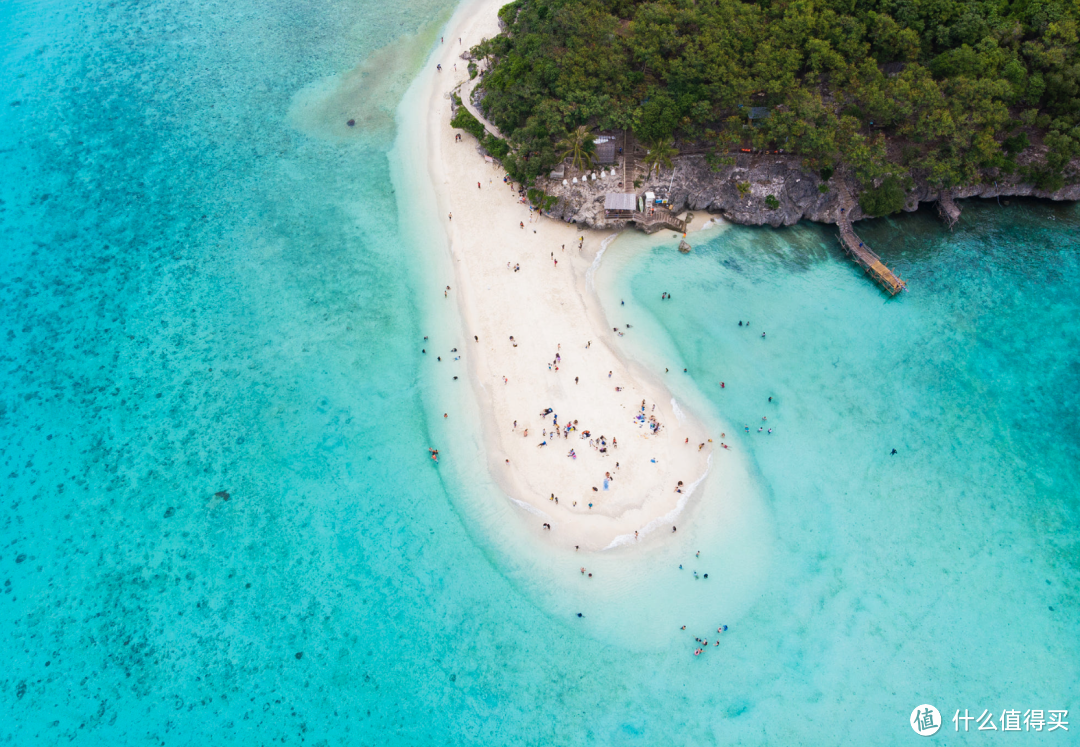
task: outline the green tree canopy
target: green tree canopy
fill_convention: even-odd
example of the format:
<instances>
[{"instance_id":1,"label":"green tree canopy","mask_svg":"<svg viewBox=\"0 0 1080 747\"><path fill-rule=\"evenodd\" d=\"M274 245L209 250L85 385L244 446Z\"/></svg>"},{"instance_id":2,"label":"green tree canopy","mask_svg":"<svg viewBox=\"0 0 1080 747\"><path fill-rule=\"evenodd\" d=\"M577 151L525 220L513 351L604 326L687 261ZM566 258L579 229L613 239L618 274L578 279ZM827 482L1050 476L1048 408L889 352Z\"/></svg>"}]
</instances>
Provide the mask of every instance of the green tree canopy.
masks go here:
<instances>
[{"instance_id":1,"label":"green tree canopy","mask_svg":"<svg viewBox=\"0 0 1080 747\"><path fill-rule=\"evenodd\" d=\"M691 141L712 146L716 155L749 147L798 153L812 169L844 164L869 188L889 173L901 178L918 176L941 188L1017 172L1047 187L1073 177L1065 167L1080 151L1080 4L1074 0L932 0L789 0L518 0L500 10L505 31L475 47L473 54L490 62L482 81L484 114L508 135L510 151L504 161L515 176L526 181L552 167L568 150L555 145L583 126L589 131L631 128L641 142ZM1031 145L1053 147L1042 160L1021 166L1016 145L1022 133ZM769 109L769 118L748 120L753 107ZM1047 150L1027 150L1025 160Z\"/></svg>"}]
</instances>

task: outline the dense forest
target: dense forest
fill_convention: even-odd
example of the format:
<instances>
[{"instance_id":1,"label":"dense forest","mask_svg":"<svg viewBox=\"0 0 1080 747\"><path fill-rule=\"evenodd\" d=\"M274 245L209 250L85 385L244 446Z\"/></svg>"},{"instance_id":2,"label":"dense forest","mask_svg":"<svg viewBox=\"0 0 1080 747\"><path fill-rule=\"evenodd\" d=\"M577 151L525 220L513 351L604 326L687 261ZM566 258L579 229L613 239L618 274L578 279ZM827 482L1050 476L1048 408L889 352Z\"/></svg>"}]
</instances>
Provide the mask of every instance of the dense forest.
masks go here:
<instances>
[{"instance_id":1,"label":"dense forest","mask_svg":"<svg viewBox=\"0 0 1080 747\"><path fill-rule=\"evenodd\" d=\"M499 11L505 31L471 50L488 64L480 85L483 113L507 135L509 143L493 143L510 172L527 183L559 162L567 151L580 150L582 134L628 128L648 148L673 154L676 147L705 147L713 164L730 163L730 153L743 148L781 150L802 156L805 167L829 176L836 169L845 168L879 204L872 213L892 212L915 177L937 188L971 184L1013 174L1044 189L1055 190L1074 177L1065 167L1080 151L1080 0L517 0Z\"/></svg>"}]
</instances>

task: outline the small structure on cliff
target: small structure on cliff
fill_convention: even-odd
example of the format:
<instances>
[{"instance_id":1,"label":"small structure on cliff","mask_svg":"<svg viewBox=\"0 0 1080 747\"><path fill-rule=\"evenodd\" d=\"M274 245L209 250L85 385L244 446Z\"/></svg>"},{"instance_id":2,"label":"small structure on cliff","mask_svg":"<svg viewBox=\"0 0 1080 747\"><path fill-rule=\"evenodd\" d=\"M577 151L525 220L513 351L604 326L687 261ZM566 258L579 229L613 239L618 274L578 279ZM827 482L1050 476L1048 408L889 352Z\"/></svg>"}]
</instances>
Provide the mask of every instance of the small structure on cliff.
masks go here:
<instances>
[{"instance_id":1,"label":"small structure on cliff","mask_svg":"<svg viewBox=\"0 0 1080 747\"><path fill-rule=\"evenodd\" d=\"M869 247L854 233L851 223L851 216L853 204L850 195L845 187L839 189L839 200L842 207L837 224L840 230L841 244L851 257L880 285L893 296L907 289L906 282L893 273Z\"/></svg>"},{"instance_id":2,"label":"small structure on cliff","mask_svg":"<svg viewBox=\"0 0 1080 747\"><path fill-rule=\"evenodd\" d=\"M950 190L942 190L939 194L937 202L937 209L940 216L950 230L951 230L959 219L961 212L960 208L953 200Z\"/></svg>"},{"instance_id":3,"label":"small structure on cliff","mask_svg":"<svg viewBox=\"0 0 1080 747\"><path fill-rule=\"evenodd\" d=\"M654 207L654 197L639 196L633 193L622 193L610 192L605 195L604 206L605 219L631 222L639 229L648 234L667 228L681 233L685 232L686 222L679 219L670 211L664 208Z\"/></svg>"},{"instance_id":4,"label":"small structure on cliff","mask_svg":"<svg viewBox=\"0 0 1080 747\"><path fill-rule=\"evenodd\" d=\"M614 220L628 220L632 218L637 206L637 196L633 193L622 193L610 192L605 195L604 207L606 218Z\"/></svg>"},{"instance_id":5,"label":"small structure on cliff","mask_svg":"<svg viewBox=\"0 0 1080 747\"><path fill-rule=\"evenodd\" d=\"M758 125L770 117L771 111L769 107L756 106L752 106L748 108L747 116L749 121L754 125Z\"/></svg>"},{"instance_id":6,"label":"small structure on cliff","mask_svg":"<svg viewBox=\"0 0 1080 747\"><path fill-rule=\"evenodd\" d=\"M616 144L613 138L602 136L595 141L597 162L602 165L612 164L616 163Z\"/></svg>"}]
</instances>

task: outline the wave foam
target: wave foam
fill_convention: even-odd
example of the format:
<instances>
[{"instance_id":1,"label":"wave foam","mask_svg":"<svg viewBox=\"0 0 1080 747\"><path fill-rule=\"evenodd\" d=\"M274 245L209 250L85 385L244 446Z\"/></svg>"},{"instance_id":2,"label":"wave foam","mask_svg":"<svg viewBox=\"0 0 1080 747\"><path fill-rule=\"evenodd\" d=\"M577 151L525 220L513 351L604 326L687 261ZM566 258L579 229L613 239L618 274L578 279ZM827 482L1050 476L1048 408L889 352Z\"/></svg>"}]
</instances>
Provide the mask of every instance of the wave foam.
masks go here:
<instances>
[{"instance_id":1,"label":"wave foam","mask_svg":"<svg viewBox=\"0 0 1080 747\"><path fill-rule=\"evenodd\" d=\"M699 478L690 484L677 503L675 508L666 514L651 521L638 530L639 534L647 534L662 526L669 524L675 520L685 507L690 497L701 483L707 476L711 468L712 455L710 454L707 461L706 469ZM637 538L632 534L617 535L609 545L602 549L605 551L634 542Z\"/></svg>"},{"instance_id":2,"label":"wave foam","mask_svg":"<svg viewBox=\"0 0 1080 747\"><path fill-rule=\"evenodd\" d=\"M603 256L611 242L620 235L616 233L609 236L602 240L601 247L596 256L591 266L586 272L586 288L595 292L594 278L595 274L599 267Z\"/></svg>"}]
</instances>

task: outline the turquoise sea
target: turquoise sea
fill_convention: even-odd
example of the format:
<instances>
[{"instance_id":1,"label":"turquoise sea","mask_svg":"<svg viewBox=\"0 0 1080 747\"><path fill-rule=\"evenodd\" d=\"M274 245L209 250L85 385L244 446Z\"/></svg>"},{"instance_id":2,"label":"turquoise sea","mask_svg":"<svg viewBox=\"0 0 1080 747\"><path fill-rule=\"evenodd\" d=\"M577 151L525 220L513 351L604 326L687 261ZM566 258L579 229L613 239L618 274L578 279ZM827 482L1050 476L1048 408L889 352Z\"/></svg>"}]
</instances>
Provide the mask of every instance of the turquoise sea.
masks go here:
<instances>
[{"instance_id":1,"label":"turquoise sea","mask_svg":"<svg viewBox=\"0 0 1080 747\"><path fill-rule=\"evenodd\" d=\"M1076 722L1080 684L1080 359L1080 210L1030 201L970 202L952 234L926 212L856 227L912 289L890 301L842 256L830 228L754 229L721 225L690 236L694 252L680 256L671 237L624 236L607 247L595 284L609 316L633 324L622 351L666 380L680 402L725 431L734 451L721 454L678 543L620 549L588 561L604 571L593 588L576 587L576 561L547 548L482 472L474 401L420 355L424 335L449 349L461 335L454 316L421 300L446 264L436 231L399 191L413 181L399 106L455 7L442 0L298 3L22 0L0 4L0 598L0 744L538 745L903 744L922 741L907 724L914 706L934 703L947 721L938 742L1069 743L1076 732L954 733L952 712L1068 709ZM729 624L720 644L695 659L693 637L715 638L715 623ZM426 457L433 442L448 456L437 469ZM441 422L449 400L460 422Z\"/></svg>"}]
</instances>

